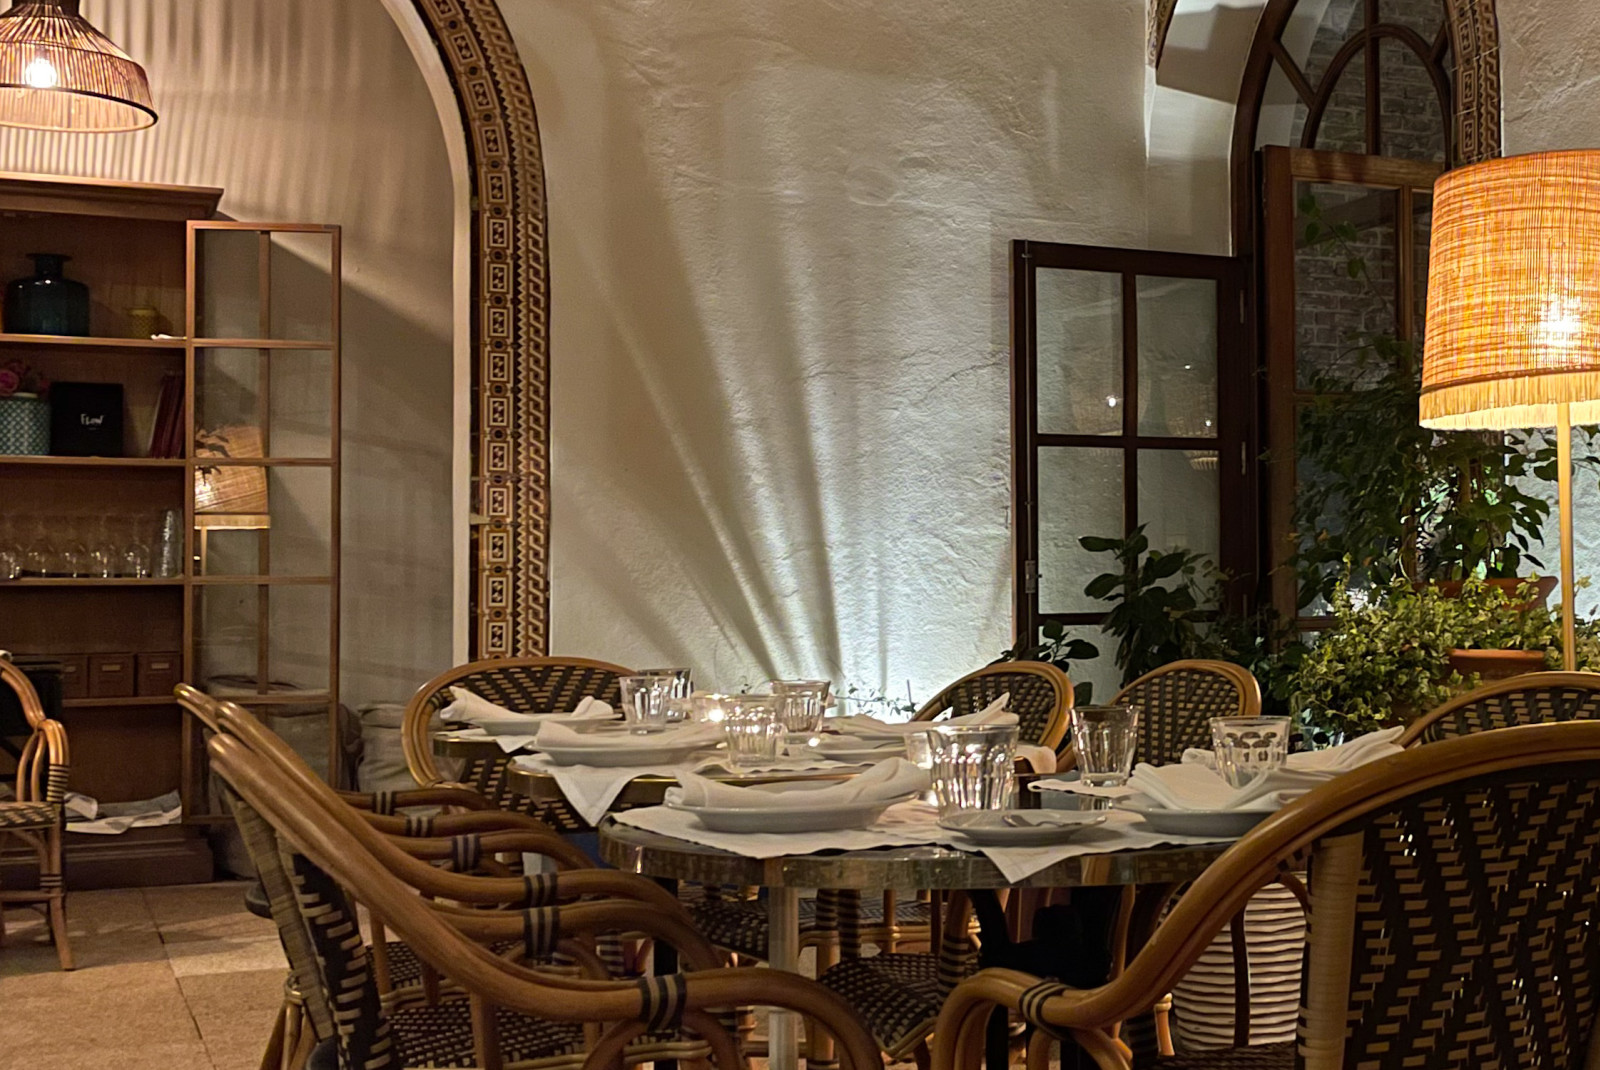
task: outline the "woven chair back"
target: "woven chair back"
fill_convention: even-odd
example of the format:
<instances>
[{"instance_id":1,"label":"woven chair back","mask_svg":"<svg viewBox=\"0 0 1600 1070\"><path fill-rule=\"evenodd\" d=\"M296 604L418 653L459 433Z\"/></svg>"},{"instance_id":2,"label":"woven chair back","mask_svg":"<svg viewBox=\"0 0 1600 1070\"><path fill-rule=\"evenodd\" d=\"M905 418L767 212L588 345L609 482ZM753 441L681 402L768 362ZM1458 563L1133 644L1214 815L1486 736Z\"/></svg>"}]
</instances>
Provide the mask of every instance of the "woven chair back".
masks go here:
<instances>
[{"instance_id":1,"label":"woven chair back","mask_svg":"<svg viewBox=\"0 0 1600 1070\"><path fill-rule=\"evenodd\" d=\"M1122 688L1112 700L1114 704L1130 703L1140 708L1139 740L1134 761L1160 765L1179 762L1185 749L1211 747L1210 719L1218 717L1258 716L1261 709L1261 691L1253 675L1240 666L1221 661L1194 659L1174 662L1147 673Z\"/></svg>"},{"instance_id":2,"label":"woven chair back","mask_svg":"<svg viewBox=\"0 0 1600 1070\"><path fill-rule=\"evenodd\" d=\"M530 657L478 661L455 667L425 683L407 704L402 723L402 743L408 767L419 785L428 788L443 781L433 756L431 734L438 726L435 715L452 701L448 689L459 686L490 702L517 711L571 711L583 697L593 697L620 706L620 678L632 674L632 670L610 663L582 658ZM509 759L503 758L468 762L459 779L509 809L522 809L504 782L503 770Z\"/></svg>"},{"instance_id":3,"label":"woven chair back","mask_svg":"<svg viewBox=\"0 0 1600 1070\"><path fill-rule=\"evenodd\" d=\"M1519 725L1557 722L1600 717L1600 673L1539 672L1522 675L1491 683L1450 700L1413 721L1401 736L1400 744L1429 743L1479 732Z\"/></svg>"},{"instance_id":4,"label":"woven chair back","mask_svg":"<svg viewBox=\"0 0 1600 1070\"><path fill-rule=\"evenodd\" d=\"M1067 732L1069 712L1073 702L1073 689L1068 675L1054 665L1041 662L1007 662L984 667L949 685L919 710L914 719L919 722L978 713L1006 693L1010 696L1007 708L1018 716L1020 743L1055 748Z\"/></svg>"}]
</instances>

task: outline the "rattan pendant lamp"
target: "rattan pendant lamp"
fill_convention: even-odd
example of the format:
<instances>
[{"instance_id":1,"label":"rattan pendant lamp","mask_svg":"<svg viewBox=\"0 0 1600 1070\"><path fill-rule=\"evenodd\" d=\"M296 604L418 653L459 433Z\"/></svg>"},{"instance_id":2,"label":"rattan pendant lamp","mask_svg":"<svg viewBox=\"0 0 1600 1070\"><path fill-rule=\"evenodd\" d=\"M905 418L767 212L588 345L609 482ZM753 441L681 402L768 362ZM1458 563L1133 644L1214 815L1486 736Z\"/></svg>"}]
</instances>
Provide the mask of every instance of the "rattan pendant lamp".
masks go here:
<instances>
[{"instance_id":1,"label":"rattan pendant lamp","mask_svg":"<svg viewBox=\"0 0 1600 1070\"><path fill-rule=\"evenodd\" d=\"M145 70L79 14L79 0L18 0L0 16L0 125L59 131L104 133L130 131L152 126L157 120Z\"/></svg>"},{"instance_id":2,"label":"rattan pendant lamp","mask_svg":"<svg viewBox=\"0 0 1600 1070\"><path fill-rule=\"evenodd\" d=\"M1445 173L1435 186L1420 419L1423 426L1451 430L1498 430L1554 426L1557 440L1564 666L1570 671L1575 665L1571 426L1600 422L1600 150L1536 153L1490 161Z\"/></svg>"}]
</instances>

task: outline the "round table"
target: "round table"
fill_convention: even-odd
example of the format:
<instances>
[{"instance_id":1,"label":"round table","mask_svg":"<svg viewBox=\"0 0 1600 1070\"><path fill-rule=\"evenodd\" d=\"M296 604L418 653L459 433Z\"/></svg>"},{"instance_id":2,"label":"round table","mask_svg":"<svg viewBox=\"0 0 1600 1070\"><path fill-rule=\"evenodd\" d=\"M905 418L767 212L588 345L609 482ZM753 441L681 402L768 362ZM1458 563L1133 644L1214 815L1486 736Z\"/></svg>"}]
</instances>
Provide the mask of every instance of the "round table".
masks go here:
<instances>
[{"instance_id":1,"label":"round table","mask_svg":"<svg viewBox=\"0 0 1600 1070\"><path fill-rule=\"evenodd\" d=\"M984 855L933 845L923 845L755 859L630 826L608 818L598 828L602 858L619 869L655 878L719 884L763 886L768 890L768 965L797 973L800 937L799 900L802 889L826 888L867 892L982 889L1177 884L1197 878L1230 844L1151 848L1078 856L1052 865L1019 883L1010 882ZM769 1058L773 1070L792 1070L798 1062L797 1024L789 1013L773 1012L769 1020Z\"/></svg>"}]
</instances>

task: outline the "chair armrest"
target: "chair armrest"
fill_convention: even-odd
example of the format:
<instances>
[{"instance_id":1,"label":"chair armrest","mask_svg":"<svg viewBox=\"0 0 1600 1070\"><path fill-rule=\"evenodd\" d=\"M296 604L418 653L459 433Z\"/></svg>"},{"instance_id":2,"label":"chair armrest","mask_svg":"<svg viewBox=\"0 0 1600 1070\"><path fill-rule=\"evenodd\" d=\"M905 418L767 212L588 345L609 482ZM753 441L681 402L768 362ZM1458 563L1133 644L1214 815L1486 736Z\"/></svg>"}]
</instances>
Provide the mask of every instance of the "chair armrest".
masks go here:
<instances>
[{"instance_id":1,"label":"chair armrest","mask_svg":"<svg viewBox=\"0 0 1600 1070\"><path fill-rule=\"evenodd\" d=\"M393 836L423 837L460 835L469 833L504 832L514 831L555 836L561 835L543 822L529 815L496 809L492 810L407 817L382 815L365 810L360 811L364 819L377 831Z\"/></svg>"},{"instance_id":2,"label":"chair armrest","mask_svg":"<svg viewBox=\"0 0 1600 1070\"><path fill-rule=\"evenodd\" d=\"M441 783L427 787L382 793L340 792L340 798L358 809L390 815L397 808L425 806L452 806L474 811L497 809L492 802L468 786Z\"/></svg>"},{"instance_id":3,"label":"chair armrest","mask_svg":"<svg viewBox=\"0 0 1600 1070\"><path fill-rule=\"evenodd\" d=\"M707 939L696 930L686 914L664 912L634 901L612 900L588 901L548 909L556 929L555 935L592 937L606 932L638 932L666 942L678 950L685 970L716 970L724 965L723 957ZM479 943L524 939L530 930L524 911L475 910L436 902L433 907L460 932Z\"/></svg>"},{"instance_id":4,"label":"chair armrest","mask_svg":"<svg viewBox=\"0 0 1600 1070\"><path fill-rule=\"evenodd\" d=\"M391 841L411 857L432 862L453 862L458 872L468 872L477 868L480 861L502 853L537 854L551 859L563 867L575 869L590 868L595 864L581 849L552 831L545 829L474 832L449 836L424 836L390 835Z\"/></svg>"}]
</instances>

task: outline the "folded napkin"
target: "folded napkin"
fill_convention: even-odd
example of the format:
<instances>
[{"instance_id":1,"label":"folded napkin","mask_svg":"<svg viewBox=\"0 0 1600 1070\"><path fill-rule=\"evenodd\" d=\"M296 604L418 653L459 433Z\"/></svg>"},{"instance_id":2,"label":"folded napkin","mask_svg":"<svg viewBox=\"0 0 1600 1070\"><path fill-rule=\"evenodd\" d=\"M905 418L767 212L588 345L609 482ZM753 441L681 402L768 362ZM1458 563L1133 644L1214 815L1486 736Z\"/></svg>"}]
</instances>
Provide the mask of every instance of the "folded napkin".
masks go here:
<instances>
[{"instance_id":1,"label":"folded napkin","mask_svg":"<svg viewBox=\"0 0 1600 1070\"><path fill-rule=\"evenodd\" d=\"M1136 767L1126 786L1167 808L1198 810L1276 810L1309 791L1364 764L1402 752L1394 742L1403 729L1395 728L1368 734L1340 746L1317 751L1289 755L1281 767L1239 789L1232 788L1205 760L1211 752L1187 751L1179 764L1157 767L1142 763Z\"/></svg>"},{"instance_id":2,"label":"folded napkin","mask_svg":"<svg viewBox=\"0 0 1600 1070\"><path fill-rule=\"evenodd\" d=\"M903 758L893 758L876 764L866 771L845 781L821 786L803 783L785 783L756 787L740 787L715 781L686 770L677 772L680 788L668 790L667 801L681 806L778 809L843 805L854 803L886 802L928 790L929 774Z\"/></svg>"},{"instance_id":3,"label":"folded napkin","mask_svg":"<svg viewBox=\"0 0 1600 1070\"><path fill-rule=\"evenodd\" d=\"M1047 747L1028 745L1017 745L1015 752L1016 759L1026 762L1035 774L1042 775L1053 774L1056 770L1056 756L1054 751Z\"/></svg>"},{"instance_id":4,"label":"folded napkin","mask_svg":"<svg viewBox=\"0 0 1600 1070\"><path fill-rule=\"evenodd\" d=\"M440 719L463 721L488 729L537 731L538 723L553 713L519 713L490 702L463 688L455 687L450 689L454 701L439 712ZM588 696L582 698L572 712L557 715L567 719L598 720L611 720L616 718L616 711L604 701Z\"/></svg>"},{"instance_id":5,"label":"folded napkin","mask_svg":"<svg viewBox=\"0 0 1600 1070\"><path fill-rule=\"evenodd\" d=\"M538 726L535 747L592 747L608 741L630 748L670 750L696 745L713 746L723 741L725 732L720 724L703 724L687 723L646 734L609 733L603 736L580 731L559 720L548 720Z\"/></svg>"},{"instance_id":6,"label":"folded napkin","mask_svg":"<svg viewBox=\"0 0 1600 1070\"><path fill-rule=\"evenodd\" d=\"M891 724L866 715L855 715L827 719L824 727L832 727L842 732L862 737L883 736L901 736L947 725L990 725L1005 726L1019 723L1016 715L1007 711L1010 696L1007 692L978 713L935 721L916 721Z\"/></svg>"}]
</instances>

